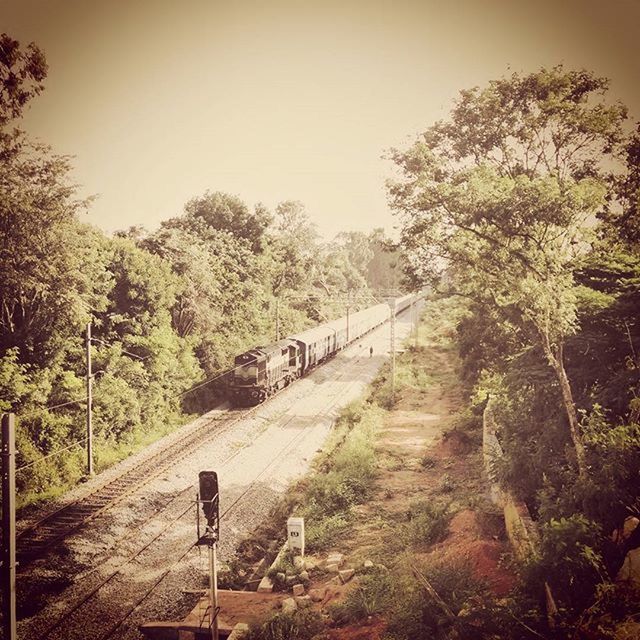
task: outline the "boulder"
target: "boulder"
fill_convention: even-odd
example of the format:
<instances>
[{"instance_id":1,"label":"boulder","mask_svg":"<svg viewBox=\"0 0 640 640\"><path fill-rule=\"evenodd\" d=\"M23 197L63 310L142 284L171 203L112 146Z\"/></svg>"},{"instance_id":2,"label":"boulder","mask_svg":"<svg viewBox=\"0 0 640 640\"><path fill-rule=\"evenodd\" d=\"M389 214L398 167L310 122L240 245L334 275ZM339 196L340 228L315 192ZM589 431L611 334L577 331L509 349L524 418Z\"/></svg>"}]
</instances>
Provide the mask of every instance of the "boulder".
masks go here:
<instances>
[{"instance_id":1,"label":"boulder","mask_svg":"<svg viewBox=\"0 0 640 640\"><path fill-rule=\"evenodd\" d=\"M282 601L282 612L286 614L290 614L294 613L297 609L297 604L295 599L293 597L287 598Z\"/></svg>"},{"instance_id":2,"label":"boulder","mask_svg":"<svg viewBox=\"0 0 640 640\"><path fill-rule=\"evenodd\" d=\"M309 596L313 602L321 602L324 598L326 594L326 588L317 588L309 590Z\"/></svg>"},{"instance_id":3,"label":"boulder","mask_svg":"<svg viewBox=\"0 0 640 640\"><path fill-rule=\"evenodd\" d=\"M352 578L355 573L354 569L346 569L338 571L338 574L341 582L344 584L347 582Z\"/></svg>"}]
</instances>

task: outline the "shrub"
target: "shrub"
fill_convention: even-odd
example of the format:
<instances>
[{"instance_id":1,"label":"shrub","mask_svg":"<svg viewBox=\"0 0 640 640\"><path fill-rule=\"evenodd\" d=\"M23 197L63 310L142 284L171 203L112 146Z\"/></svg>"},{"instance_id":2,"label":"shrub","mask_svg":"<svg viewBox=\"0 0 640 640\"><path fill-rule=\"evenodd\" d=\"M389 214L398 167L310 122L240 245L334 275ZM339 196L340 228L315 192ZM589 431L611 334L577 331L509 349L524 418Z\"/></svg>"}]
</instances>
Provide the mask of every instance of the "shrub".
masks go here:
<instances>
[{"instance_id":1,"label":"shrub","mask_svg":"<svg viewBox=\"0 0 640 640\"><path fill-rule=\"evenodd\" d=\"M442 540L446 537L448 530L448 526L451 516L448 503L437 503L424 501L420 501L411 505L407 515L409 519L408 530L409 542L413 545L428 545L433 544Z\"/></svg>"},{"instance_id":2,"label":"shrub","mask_svg":"<svg viewBox=\"0 0 640 640\"><path fill-rule=\"evenodd\" d=\"M291 614L279 613L263 624L251 626L248 632L243 635L243 640L309 640L323 629L323 624L320 616L317 612L309 610L303 610Z\"/></svg>"},{"instance_id":3,"label":"shrub","mask_svg":"<svg viewBox=\"0 0 640 640\"><path fill-rule=\"evenodd\" d=\"M389 608L392 603L396 586L393 578L386 569L376 568L370 572L360 577L358 585L349 591L344 601L331 607L330 614L334 622L339 625L360 621L374 614L381 613Z\"/></svg>"},{"instance_id":4,"label":"shrub","mask_svg":"<svg viewBox=\"0 0 640 640\"><path fill-rule=\"evenodd\" d=\"M544 581L548 581L557 602L568 610L570 614L580 612L592 602L598 583L605 581L603 562L600 551L603 542L599 526L581 514L575 514L567 518L553 519L543 525L539 555L528 562L525 568L525 577L529 590L533 593L542 593Z\"/></svg>"}]
</instances>

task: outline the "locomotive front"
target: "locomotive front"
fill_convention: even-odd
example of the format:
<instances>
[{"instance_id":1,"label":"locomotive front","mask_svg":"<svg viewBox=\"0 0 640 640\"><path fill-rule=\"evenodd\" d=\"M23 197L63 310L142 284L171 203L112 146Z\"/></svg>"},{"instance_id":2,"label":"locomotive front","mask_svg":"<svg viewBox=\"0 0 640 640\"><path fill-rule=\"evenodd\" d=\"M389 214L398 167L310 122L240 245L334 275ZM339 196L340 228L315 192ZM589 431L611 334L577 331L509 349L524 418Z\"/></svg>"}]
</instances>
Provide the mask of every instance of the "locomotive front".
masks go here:
<instances>
[{"instance_id":1,"label":"locomotive front","mask_svg":"<svg viewBox=\"0 0 640 640\"><path fill-rule=\"evenodd\" d=\"M260 403L266 396L266 356L257 349L246 352L240 355L235 358L235 366L230 386L229 386L232 402L239 406L248 406Z\"/></svg>"}]
</instances>

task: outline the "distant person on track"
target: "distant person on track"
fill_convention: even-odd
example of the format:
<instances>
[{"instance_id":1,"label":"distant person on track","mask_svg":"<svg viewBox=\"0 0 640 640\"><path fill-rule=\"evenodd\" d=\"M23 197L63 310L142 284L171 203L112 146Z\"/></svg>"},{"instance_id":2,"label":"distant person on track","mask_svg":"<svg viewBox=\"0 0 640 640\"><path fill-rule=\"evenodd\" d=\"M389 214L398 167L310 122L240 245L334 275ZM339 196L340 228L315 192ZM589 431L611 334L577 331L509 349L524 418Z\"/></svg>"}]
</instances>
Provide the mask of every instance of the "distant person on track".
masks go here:
<instances>
[{"instance_id":1,"label":"distant person on track","mask_svg":"<svg viewBox=\"0 0 640 640\"><path fill-rule=\"evenodd\" d=\"M369 351L370 358L372 357L373 353L373 348L371 345Z\"/></svg>"}]
</instances>

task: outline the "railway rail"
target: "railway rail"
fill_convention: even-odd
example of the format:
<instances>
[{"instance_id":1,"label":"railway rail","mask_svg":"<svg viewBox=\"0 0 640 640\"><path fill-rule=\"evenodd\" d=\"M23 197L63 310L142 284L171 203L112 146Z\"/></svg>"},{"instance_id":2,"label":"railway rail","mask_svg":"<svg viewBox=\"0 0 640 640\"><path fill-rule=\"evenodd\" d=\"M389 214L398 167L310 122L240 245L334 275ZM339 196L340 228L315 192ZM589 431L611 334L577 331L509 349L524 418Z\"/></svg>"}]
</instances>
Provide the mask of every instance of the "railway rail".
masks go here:
<instances>
[{"instance_id":1,"label":"railway rail","mask_svg":"<svg viewBox=\"0 0 640 640\"><path fill-rule=\"evenodd\" d=\"M158 477L191 453L194 446L200 446L219 432L220 422L224 422L224 427L229 428L253 412L256 408L231 412L233 418L227 422L223 418L206 422L182 436L155 454L145 459L138 465L97 488L87 496L70 503L47 515L21 532L17 538L17 558L19 571L23 570L33 561L42 557L67 537L78 530L146 484ZM211 431L212 425L219 426L215 431Z\"/></svg>"},{"instance_id":2,"label":"railway rail","mask_svg":"<svg viewBox=\"0 0 640 640\"><path fill-rule=\"evenodd\" d=\"M20 571L25 572L33 561L44 556L73 534L194 453L196 449L215 437L231 431L236 424L261 410L266 405L259 405L248 409L223 411L215 418L208 419L172 441L167 447L143 460L139 464L100 486L89 495L63 507L43 518L23 531L19 536ZM118 583L125 580L126 566L150 565L146 555L167 536L178 521L193 517L195 490L193 485L173 494L155 512L156 524L148 527L154 534L141 542L139 532L147 529L146 525L151 519L136 523L134 532L130 530L113 545L113 549L103 555L107 559L82 574L81 581L67 599L70 605L61 616L61 605L35 616L33 630L28 631L28 637L33 639L79 637L69 633L72 622L80 633L84 619L97 613L106 601L118 608L107 593L118 594ZM114 637L131 637L131 628L127 623L153 594L167 577L193 551L193 544L189 543L183 547L169 550L172 561L169 566L161 565L159 560L151 561L151 567L165 566L153 582L137 592L136 597L117 613L112 608L103 614L100 631L86 635L102 640ZM244 504L269 469L277 465L305 434L305 428L299 428L277 454L265 460L264 467L231 503L223 507L222 515L223 521ZM341 398L332 396L329 402L313 415L304 417L312 419L329 411ZM241 451L236 451L215 464L228 465ZM332 381L338 382L344 375L353 375L353 370L332 376ZM283 430L294 418L288 418L280 425ZM118 632L124 625L127 631L124 636ZM127 554L121 550L135 546ZM125 591L126 582L122 582L121 591ZM360 358L364 363L369 358ZM125 538L131 539L124 545Z\"/></svg>"},{"instance_id":3,"label":"railway rail","mask_svg":"<svg viewBox=\"0 0 640 640\"><path fill-rule=\"evenodd\" d=\"M95 603L106 589L115 590L114 585L122 574L125 566L136 562L142 566L154 562L142 557L149 553L151 548L169 534L177 521L188 517L192 523L194 515L194 498L196 485L190 485L170 500L181 505L172 519L164 518L162 513L154 515L166 520L164 527L126 558L109 568L107 574L103 576L70 607L55 620L49 620L47 628L40 631L37 636L40 640L66 638L75 626L87 624L88 617L95 616ZM100 633L92 636L99 640L107 640L114 637L141 606L154 592L166 577L193 552L195 544L187 542L181 549L174 549L174 560L147 586L116 616L111 615L106 621L105 628L100 629ZM235 496L229 504L224 505L221 515L222 524L237 509L250 500L251 494L271 470L284 460L306 434L305 428L299 428L284 443L278 452L269 459L265 459L265 463L239 495ZM325 415L337 405L344 394L358 382L354 380L341 392L331 395L329 400L307 418L313 420ZM278 428L287 433L292 422L300 419L296 416L288 416L278 422ZM223 460L222 465L229 465L241 452L235 451ZM229 426L261 407L255 407L229 422ZM341 381L343 377L353 372L349 371L337 375L331 380L334 384Z\"/></svg>"}]
</instances>

